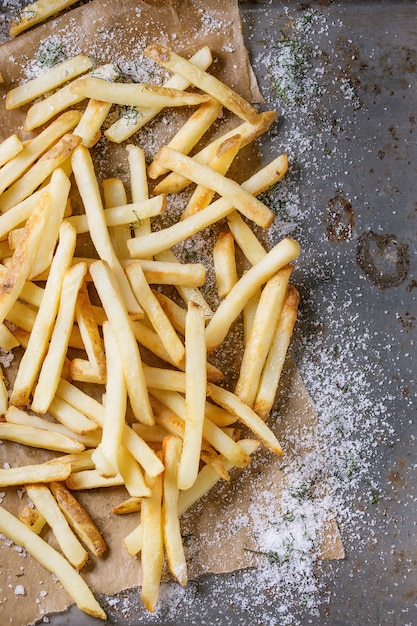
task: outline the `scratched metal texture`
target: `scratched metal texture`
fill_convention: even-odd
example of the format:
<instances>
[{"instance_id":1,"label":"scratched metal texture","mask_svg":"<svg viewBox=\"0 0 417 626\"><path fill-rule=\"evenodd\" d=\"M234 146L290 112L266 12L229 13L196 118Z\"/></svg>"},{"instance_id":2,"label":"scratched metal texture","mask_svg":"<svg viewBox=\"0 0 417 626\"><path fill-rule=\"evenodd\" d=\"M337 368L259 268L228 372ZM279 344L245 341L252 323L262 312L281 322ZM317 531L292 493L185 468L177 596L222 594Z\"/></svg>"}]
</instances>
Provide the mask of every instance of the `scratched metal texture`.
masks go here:
<instances>
[{"instance_id":1,"label":"scratched metal texture","mask_svg":"<svg viewBox=\"0 0 417 626\"><path fill-rule=\"evenodd\" d=\"M417 227L416 174L417 155L416 136L417 82L417 2L402 0L358 1L282 2L270 1L240 2L245 37L258 79L267 102L272 93L267 77L256 61L265 49L276 41L284 24L308 8L318 9L330 24L340 20L345 30L327 48L338 50L337 63L361 96L361 107L349 116L343 115L344 127L339 129L332 154L335 160L335 176L321 176L319 165L315 181L299 182L299 192L303 205L316 204L317 214L302 234L304 249L308 251L308 261L298 269L296 279L301 291L314 305L314 311L301 306L301 324L309 324L309 314L325 323L328 303L337 288L340 295L340 325L344 324L353 310L363 322L363 328L376 330L371 341L384 343L379 365L382 376L369 379L377 399L389 389L389 420L396 432L390 446L381 445L368 478L378 484L380 498L376 504L364 507L361 548L347 532L345 537L346 560L323 564L321 575L324 580L327 599L316 618L293 608L294 623L328 626L384 625L397 626L417 624L417 591L416 490L417 445L415 417L416 328L417 306L416 239ZM194 583L195 610L192 614L178 607L176 621L164 621L164 626L262 624L256 610L242 609L233 599L233 584L239 585L240 572L226 577L222 588L217 577L205 576ZM328 220L329 210L336 207L352 225L351 236L336 241ZM72 608L64 614L48 617L51 624L91 625L101 623ZM127 618L109 607L109 624L146 625L146 617L138 604L135 618L132 610ZM327 270L319 281L309 269L324 258ZM0 30L4 38L10 2L3 1ZM326 61L331 72L336 73L336 59L329 55ZM329 345L338 341L337 331L329 329ZM393 280L393 259L401 264L396 274ZM404 256L398 257L399 245L403 246ZM268 155L268 145L265 141L263 151ZM365 539L371 527L373 536Z\"/></svg>"}]
</instances>

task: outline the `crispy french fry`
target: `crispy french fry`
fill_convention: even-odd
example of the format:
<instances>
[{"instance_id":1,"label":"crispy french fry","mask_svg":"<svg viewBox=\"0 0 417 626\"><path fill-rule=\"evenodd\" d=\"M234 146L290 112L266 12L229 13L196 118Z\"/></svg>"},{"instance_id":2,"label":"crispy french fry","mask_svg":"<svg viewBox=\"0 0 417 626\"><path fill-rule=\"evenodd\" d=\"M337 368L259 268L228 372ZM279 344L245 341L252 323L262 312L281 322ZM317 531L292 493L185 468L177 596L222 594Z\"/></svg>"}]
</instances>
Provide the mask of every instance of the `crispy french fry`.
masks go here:
<instances>
[{"instance_id":1,"label":"crispy french fry","mask_svg":"<svg viewBox=\"0 0 417 626\"><path fill-rule=\"evenodd\" d=\"M295 259L299 253L299 246L297 242L291 239L287 238L282 240L272 248L270 252L256 265L249 270L242 276L216 310L206 329L206 339L208 351L211 351L221 343L226 335L232 323L238 316L249 299L256 293L257 289L276 273L280 269Z\"/></svg>"},{"instance_id":2,"label":"crispy french fry","mask_svg":"<svg viewBox=\"0 0 417 626\"><path fill-rule=\"evenodd\" d=\"M86 547L97 557L101 557L107 550L107 545L92 519L86 510L62 483L55 482L51 482L50 489L66 519Z\"/></svg>"},{"instance_id":3,"label":"crispy french fry","mask_svg":"<svg viewBox=\"0 0 417 626\"><path fill-rule=\"evenodd\" d=\"M185 58L162 46L155 44L145 47L144 54L165 68L183 77L213 97L238 116L252 123L256 123L258 114L255 108L229 87L218 79L204 71L197 68Z\"/></svg>"},{"instance_id":4,"label":"crispy french fry","mask_svg":"<svg viewBox=\"0 0 417 626\"><path fill-rule=\"evenodd\" d=\"M162 491L162 474L152 479L148 479L147 483L151 491L151 496L142 500L141 514L142 542L141 561L142 567L141 597L145 606L150 612L154 612L157 604L161 579L163 562L164 557L163 548L162 515L161 509Z\"/></svg>"},{"instance_id":5,"label":"crispy french fry","mask_svg":"<svg viewBox=\"0 0 417 626\"><path fill-rule=\"evenodd\" d=\"M33 395L32 410L39 413L46 413L53 399L62 371L69 341L71 328L74 322L76 301L79 290L84 279L87 268L85 264L80 263L68 269L65 273L63 280L59 307L48 350L42 365L39 375L38 382Z\"/></svg>"},{"instance_id":6,"label":"crispy french fry","mask_svg":"<svg viewBox=\"0 0 417 626\"><path fill-rule=\"evenodd\" d=\"M234 242L233 235L228 231L222 231L219 234L213 248L213 259L216 278L218 295L221 298L225 297L231 290L238 280L236 262Z\"/></svg>"},{"instance_id":7,"label":"crispy french fry","mask_svg":"<svg viewBox=\"0 0 417 626\"><path fill-rule=\"evenodd\" d=\"M74 601L81 610L95 617L105 620L106 614L95 599L90 589L78 572L69 563L64 557L45 541L33 532L19 520L5 509L0 506L0 532L7 536L17 545L21 545L44 567L56 576Z\"/></svg>"},{"instance_id":8,"label":"crispy french fry","mask_svg":"<svg viewBox=\"0 0 417 626\"><path fill-rule=\"evenodd\" d=\"M234 391L237 396L249 406L253 407L261 375L273 338L275 329L282 310L288 283L293 268L291 265L283 268L274 275L266 284L261 294L245 347L241 363L239 375Z\"/></svg>"},{"instance_id":9,"label":"crispy french fry","mask_svg":"<svg viewBox=\"0 0 417 626\"><path fill-rule=\"evenodd\" d=\"M118 504L112 508L112 513L117 514L115 515L120 515L138 512L141 510L141 504L142 498L129 497L128 499Z\"/></svg>"},{"instance_id":10,"label":"crispy french fry","mask_svg":"<svg viewBox=\"0 0 417 626\"><path fill-rule=\"evenodd\" d=\"M143 126L157 115L162 109L158 107L155 108L129 107L129 112L134 115L122 116L105 131L105 136L111 141L119 143L127 139ZM209 47L205 46L194 54L190 59L191 62L202 69L207 69L212 62L212 56ZM173 88L179 90L185 90L190 86L190 82L177 75L173 75L165 82L163 86L169 88Z\"/></svg>"},{"instance_id":11,"label":"crispy french fry","mask_svg":"<svg viewBox=\"0 0 417 626\"><path fill-rule=\"evenodd\" d=\"M164 439L162 452L165 469L163 483L162 518L164 542L168 565L171 572L175 579L184 587L187 583L187 569L181 535L178 512L178 499L179 495L178 482L178 467L181 455L181 449L182 443L180 438L173 436L169 436Z\"/></svg>"},{"instance_id":12,"label":"crispy french fry","mask_svg":"<svg viewBox=\"0 0 417 626\"><path fill-rule=\"evenodd\" d=\"M37 509L45 519L51 528L62 551L70 563L77 569L81 569L87 561L88 557L88 553L74 534L51 492L46 485L32 484L25 485L27 493Z\"/></svg>"},{"instance_id":13,"label":"crispy french fry","mask_svg":"<svg viewBox=\"0 0 417 626\"><path fill-rule=\"evenodd\" d=\"M254 404L254 409L256 413L266 420L272 408L275 398L282 370L293 330L297 315L299 295L295 287L289 284L287 291L286 297L281 315L277 324L272 342L260 380Z\"/></svg>"},{"instance_id":14,"label":"crispy french fry","mask_svg":"<svg viewBox=\"0 0 417 626\"><path fill-rule=\"evenodd\" d=\"M22 522L30 529L36 534L39 535L43 529L46 523L45 518L38 512L36 508L25 505L19 512L18 518Z\"/></svg>"},{"instance_id":15,"label":"crispy french fry","mask_svg":"<svg viewBox=\"0 0 417 626\"><path fill-rule=\"evenodd\" d=\"M94 146L100 138L101 134L101 128L111 108L111 103L104 102L94 99L90 99L86 108L78 124L74 130L74 133L82 138L82 145L89 149Z\"/></svg>"},{"instance_id":16,"label":"crispy french fry","mask_svg":"<svg viewBox=\"0 0 417 626\"><path fill-rule=\"evenodd\" d=\"M55 65L51 68L39 76L20 85L8 91L6 98L6 109L11 110L17 108L52 90L75 77L85 72L92 67L92 61L84 55L81 54Z\"/></svg>"},{"instance_id":17,"label":"crispy french fry","mask_svg":"<svg viewBox=\"0 0 417 626\"><path fill-rule=\"evenodd\" d=\"M187 311L185 340L186 350L186 414L183 444L178 472L178 487L183 490L190 488L197 477L199 465L205 410L207 378L206 367L205 324L203 309L190 300Z\"/></svg>"},{"instance_id":18,"label":"crispy french fry","mask_svg":"<svg viewBox=\"0 0 417 626\"><path fill-rule=\"evenodd\" d=\"M31 334L27 348L20 362L13 388L10 403L17 406L24 406L30 395L47 348L48 342L52 332L55 316L58 310L62 282L66 271L69 267L75 247L76 239L74 229L64 221L59 232L59 243L53 259L43 298L37 315L33 325L33 330Z\"/></svg>"}]
</instances>

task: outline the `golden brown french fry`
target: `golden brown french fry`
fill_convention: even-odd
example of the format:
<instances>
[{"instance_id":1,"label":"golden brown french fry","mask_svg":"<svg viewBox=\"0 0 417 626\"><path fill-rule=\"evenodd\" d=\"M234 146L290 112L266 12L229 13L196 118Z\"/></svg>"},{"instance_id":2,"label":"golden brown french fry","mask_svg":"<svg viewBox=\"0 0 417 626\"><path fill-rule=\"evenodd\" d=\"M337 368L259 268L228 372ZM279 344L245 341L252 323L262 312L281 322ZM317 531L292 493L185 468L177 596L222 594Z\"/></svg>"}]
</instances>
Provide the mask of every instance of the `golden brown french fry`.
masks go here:
<instances>
[{"instance_id":1,"label":"golden brown french fry","mask_svg":"<svg viewBox=\"0 0 417 626\"><path fill-rule=\"evenodd\" d=\"M36 1L19 10L16 17L12 21L9 32L9 36L13 37L38 24L46 20L50 17L74 4L77 0L36 0Z\"/></svg>"},{"instance_id":2,"label":"golden brown french fry","mask_svg":"<svg viewBox=\"0 0 417 626\"><path fill-rule=\"evenodd\" d=\"M206 339L208 352L212 350L223 341L232 323L238 316L249 299L255 294L259 287L272 277L277 271L295 259L299 254L300 248L297 242L289 238L285 238L275 245L261 261L251 268L240 278L231 291L220 304L206 328Z\"/></svg>"},{"instance_id":3,"label":"golden brown french fry","mask_svg":"<svg viewBox=\"0 0 417 626\"><path fill-rule=\"evenodd\" d=\"M106 614L95 599L90 589L78 572L69 563L65 558L44 540L33 532L18 519L1 506L0 509L0 531L17 545L24 547L39 563L58 578L63 586L77 605L79 609L95 617L105 620Z\"/></svg>"},{"instance_id":4,"label":"golden brown french fry","mask_svg":"<svg viewBox=\"0 0 417 626\"><path fill-rule=\"evenodd\" d=\"M58 311L48 350L40 370L38 381L33 395L32 410L38 413L46 413L52 401L61 376L71 331L74 321L77 296L87 270L86 264L81 263L69 268L64 274Z\"/></svg>"},{"instance_id":5,"label":"golden brown french fry","mask_svg":"<svg viewBox=\"0 0 417 626\"><path fill-rule=\"evenodd\" d=\"M211 100L210 95L185 92L156 85L137 83L114 83L90 76L79 79L72 84L71 88L71 92L77 95L81 95L87 98L95 98L101 101L122 105L132 106L155 107L163 108L164 107L187 106L197 105Z\"/></svg>"},{"instance_id":6,"label":"golden brown french fry","mask_svg":"<svg viewBox=\"0 0 417 626\"><path fill-rule=\"evenodd\" d=\"M162 517L161 507L162 503L162 474L152 479L147 479L147 483L151 491L151 497L142 499L141 514L142 540L141 562L142 566L141 597L145 606L150 612L154 612L158 599L161 579L164 556L163 548Z\"/></svg>"},{"instance_id":7,"label":"golden brown french fry","mask_svg":"<svg viewBox=\"0 0 417 626\"><path fill-rule=\"evenodd\" d=\"M90 234L94 245L101 259L106 261L114 274L118 284L118 289L121 293L130 315L135 318L143 316L143 312L132 292L130 285L113 248L103 213L103 207L99 188L94 169L92 158L87 148L79 146L72 156L72 165L77 186L80 192L88 219Z\"/></svg>"},{"instance_id":8,"label":"golden brown french fry","mask_svg":"<svg viewBox=\"0 0 417 626\"><path fill-rule=\"evenodd\" d=\"M219 233L213 248L213 259L217 285L217 291L220 298L225 297L231 290L238 280L236 262L235 249L233 235L228 231L223 231Z\"/></svg>"},{"instance_id":9,"label":"golden brown french fry","mask_svg":"<svg viewBox=\"0 0 417 626\"><path fill-rule=\"evenodd\" d=\"M39 535L43 529L46 523L45 518L34 508L25 505L19 512L18 518L22 522L36 534Z\"/></svg>"},{"instance_id":10,"label":"golden brown french fry","mask_svg":"<svg viewBox=\"0 0 417 626\"><path fill-rule=\"evenodd\" d=\"M256 123L258 115L257 110L248 102L229 87L218 79L204 71L199 69L183 57L164 47L156 44L145 47L144 54L165 68L183 77L199 88L213 97L238 116L252 123Z\"/></svg>"},{"instance_id":11,"label":"golden brown french fry","mask_svg":"<svg viewBox=\"0 0 417 626\"><path fill-rule=\"evenodd\" d=\"M97 261L90 266L89 270L114 333L121 352L122 365L130 401L135 416L140 422L150 424L154 423L139 350L126 307L119 295L119 291L113 274L109 266L103 261Z\"/></svg>"},{"instance_id":12,"label":"golden brown french fry","mask_svg":"<svg viewBox=\"0 0 417 626\"><path fill-rule=\"evenodd\" d=\"M128 111L129 115L123 115L105 131L105 136L112 142L120 143L130 137L160 112L161 108L157 108L129 107ZM194 54L190 59L191 62L202 69L207 69L212 62L212 56L209 47L205 46ZM169 88L173 88L179 90L186 90L191 84L180 76L174 75L165 82L163 86Z\"/></svg>"},{"instance_id":13,"label":"golden brown french fry","mask_svg":"<svg viewBox=\"0 0 417 626\"><path fill-rule=\"evenodd\" d=\"M37 77L22 84L8 91L6 98L6 109L11 110L17 108L56 88L64 83L85 72L92 67L93 62L84 55L80 54L55 65Z\"/></svg>"},{"instance_id":14,"label":"golden brown french fry","mask_svg":"<svg viewBox=\"0 0 417 626\"><path fill-rule=\"evenodd\" d=\"M167 144L171 148L179 151L184 154L188 154L218 117L222 109L222 105L214 99L199 106L198 108L182 126ZM153 161L149 166L147 171L150 178L155 179L169 171L168 169L161 166L157 161Z\"/></svg>"},{"instance_id":15,"label":"golden brown french fry","mask_svg":"<svg viewBox=\"0 0 417 626\"><path fill-rule=\"evenodd\" d=\"M12 134L7 138L0 143L0 168L4 165L19 153L23 150L24 146L21 140L16 134Z\"/></svg>"},{"instance_id":16,"label":"golden brown french fry","mask_svg":"<svg viewBox=\"0 0 417 626\"><path fill-rule=\"evenodd\" d=\"M183 444L178 472L178 487L183 490L190 488L197 477L199 465L203 428L204 421L207 383L206 364L205 324L204 313L201 307L190 300L187 311L185 339L186 353L186 414Z\"/></svg>"},{"instance_id":17,"label":"golden brown french fry","mask_svg":"<svg viewBox=\"0 0 417 626\"><path fill-rule=\"evenodd\" d=\"M52 493L65 517L70 525L86 547L97 557L101 557L107 550L107 545L97 527L89 514L85 509L63 484L53 481L49 486Z\"/></svg>"},{"instance_id":18,"label":"golden brown french fry","mask_svg":"<svg viewBox=\"0 0 417 626\"><path fill-rule=\"evenodd\" d=\"M91 148L97 143L101 136L101 128L111 109L111 103L104 102L94 99L90 99L77 126L74 130L74 133L82 138L82 145L87 148Z\"/></svg>"},{"instance_id":19,"label":"golden brown french fry","mask_svg":"<svg viewBox=\"0 0 417 626\"><path fill-rule=\"evenodd\" d=\"M55 316L58 310L62 282L66 271L69 267L75 247L76 235L73 227L64 221L59 232L59 243L53 259L43 298L37 315L34 321L33 328L28 345L22 357L13 387L10 403L19 406L23 406L27 403L47 348L48 342L52 332Z\"/></svg>"},{"instance_id":20,"label":"golden brown french fry","mask_svg":"<svg viewBox=\"0 0 417 626\"><path fill-rule=\"evenodd\" d=\"M77 569L81 569L88 560L88 554L71 529L57 502L49 489L46 485L34 484L25 484L26 491L36 508L45 519L51 528L58 543L63 553L71 564Z\"/></svg>"},{"instance_id":21,"label":"golden brown french fry","mask_svg":"<svg viewBox=\"0 0 417 626\"><path fill-rule=\"evenodd\" d=\"M171 435L164 439L162 452L165 469L163 483L162 518L164 542L168 565L171 573L178 582L184 586L187 584L187 568L181 534L178 512L178 499L179 495L178 482L178 466L180 461L182 442L180 438Z\"/></svg>"},{"instance_id":22,"label":"golden brown french fry","mask_svg":"<svg viewBox=\"0 0 417 626\"><path fill-rule=\"evenodd\" d=\"M254 410L262 419L266 420L272 408L275 398L282 370L293 330L297 315L299 296L298 292L294 286L289 285L287 291L286 297L281 315L278 321L270 350L267 357L261 377L254 404Z\"/></svg>"},{"instance_id":23,"label":"golden brown french fry","mask_svg":"<svg viewBox=\"0 0 417 626\"><path fill-rule=\"evenodd\" d=\"M293 268L290 264L278 271L265 285L262 291L245 347L240 367L239 377L236 383L234 393L249 406L253 407L261 375L273 338L275 329L282 310L288 284Z\"/></svg>"},{"instance_id":24,"label":"golden brown french fry","mask_svg":"<svg viewBox=\"0 0 417 626\"><path fill-rule=\"evenodd\" d=\"M66 480L69 476L71 472L71 464L59 461L52 463L30 464L7 468L0 468L0 487L24 485L29 482L47 483L54 480L59 481Z\"/></svg>"},{"instance_id":25,"label":"golden brown french fry","mask_svg":"<svg viewBox=\"0 0 417 626\"><path fill-rule=\"evenodd\" d=\"M0 287L0 322L3 322L12 306L17 300L30 273L35 260L38 248L49 214L51 206L51 198L49 192L44 192L39 199L23 230L22 235L12 257L11 262L4 275Z\"/></svg>"},{"instance_id":26,"label":"golden brown french fry","mask_svg":"<svg viewBox=\"0 0 417 626\"><path fill-rule=\"evenodd\" d=\"M142 498L129 497L128 499L120 503L112 508L112 514L120 515L138 512L141 510L141 506Z\"/></svg>"}]
</instances>

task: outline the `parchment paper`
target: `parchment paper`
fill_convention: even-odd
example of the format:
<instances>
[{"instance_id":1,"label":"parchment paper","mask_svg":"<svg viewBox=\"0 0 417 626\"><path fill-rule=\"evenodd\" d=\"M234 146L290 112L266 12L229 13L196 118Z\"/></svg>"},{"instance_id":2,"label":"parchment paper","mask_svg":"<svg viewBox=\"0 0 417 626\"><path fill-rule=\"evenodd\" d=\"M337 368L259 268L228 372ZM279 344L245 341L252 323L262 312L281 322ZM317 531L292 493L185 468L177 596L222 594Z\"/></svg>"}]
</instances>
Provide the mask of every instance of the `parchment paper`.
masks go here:
<instances>
[{"instance_id":1,"label":"parchment paper","mask_svg":"<svg viewBox=\"0 0 417 626\"><path fill-rule=\"evenodd\" d=\"M0 46L0 70L4 77L3 94L15 84L25 79L25 68L42 41L54 34L67 41L73 53L84 52L102 63L132 56L148 43L159 42L189 56L205 44L210 46L215 60L212 72L224 80L242 95L253 102L261 101L262 97L256 85L243 41L237 1L212 0L164 1L95 0ZM195 577L204 572L226 572L257 565L257 558L248 550L257 548L250 528L243 526L236 531L229 519L239 519L248 513L248 503L264 489L272 490L278 505L285 478L280 470L281 460L261 450L257 453L255 465L234 477L233 485L220 485L188 514L184 523L193 533L193 550L187 554L190 577ZM59 583L31 558L27 558L15 547L1 541L0 546L0 622L26 624L38 618L41 614L63 610L72 602ZM111 513L112 506L126 498L126 491L114 488L76 495L90 512L109 545L107 555L99 563L93 557L83 571L83 575L95 593L113 594L141 583L139 560L128 556L123 546L123 538L139 522L136 515L116 516ZM275 427L289 462L293 453L291 443L298 432L313 432L316 419L314 408L295 367L290 360L280 391L280 415ZM0 463L8 462L12 465L33 462L50 455L4 442L0 447ZM335 521L330 519L323 530L323 542L320 550L322 558L343 558L343 548ZM20 130L26 108L8 113L3 107L0 140L15 132L27 138ZM9 511L17 513L26 501L25 493L6 488L0 499ZM249 153L252 158L246 159L245 168L249 171L256 166L257 153ZM27 594L15 596L16 585L23 585ZM109 157L108 166L110 170L116 165L115 157ZM54 545L54 539L50 532L44 536ZM5 370L6 376L13 376L13 367ZM256 472L256 481L250 471Z\"/></svg>"}]
</instances>

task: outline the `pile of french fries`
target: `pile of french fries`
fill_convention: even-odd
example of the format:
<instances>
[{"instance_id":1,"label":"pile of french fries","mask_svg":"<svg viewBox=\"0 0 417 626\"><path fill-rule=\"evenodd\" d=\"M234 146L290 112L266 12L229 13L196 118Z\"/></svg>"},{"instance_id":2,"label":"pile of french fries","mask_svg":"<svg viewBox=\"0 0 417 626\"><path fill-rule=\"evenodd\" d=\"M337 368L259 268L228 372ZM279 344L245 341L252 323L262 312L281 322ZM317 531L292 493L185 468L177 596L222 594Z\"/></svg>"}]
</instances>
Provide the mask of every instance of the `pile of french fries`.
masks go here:
<instances>
[{"instance_id":1,"label":"pile of french fries","mask_svg":"<svg viewBox=\"0 0 417 626\"><path fill-rule=\"evenodd\" d=\"M111 65L96 68L82 53L55 66L34 79L8 90L5 106L10 110L27 105L24 130L36 131L29 141L14 134L0 144L0 345L3 351L22 350L14 380L8 385L3 375L0 381L0 439L50 451L51 459L37 464L14 466L12 457L0 471L0 487L25 487L31 506L24 505L18 517L0 506L0 531L56 575L80 609L103 620L107 617L80 574L91 553L99 558L106 552L105 538L73 494L80 490L123 485L127 497L114 508L112 513L137 515L135 530L121 540L121 548L142 561L141 597L149 612L156 608L164 558L174 579L184 586L188 580L179 517L220 479L229 480L232 467L244 468L261 443L280 456L282 447L266 422L273 406L298 307L298 292L289 282L299 247L296 241L286 238L267 251L251 226L268 229L275 214L256 197L282 179L288 168L286 155L279 156L240 185L226 174L240 149L269 129L277 114L272 111L261 113L207 71L213 58L207 46L188 59L158 45L150 45L143 53L172 74L163 86L116 82ZM109 142L121 143L168 106L173 116L180 106L190 112L186 122L159 150L151 163L146 163L143 147L126 142L130 189L117 177L97 180L93 148L103 134ZM180 262L171 249L215 224L221 227L212 251L219 303L215 311L204 296L205 264ZM210 354L223 343L236 320L243 316L244 346L237 383L232 390L221 368L210 363ZM191 190L180 218L172 225L155 230L151 222L167 210L167 194L181 194L188 186ZM225 108L236 120L236 125L190 156ZM106 126L111 107L132 105L137 112L135 124L123 117ZM94 250L91 258L76 256L78 238L88 233ZM59 545L58 551L41 537L46 524L52 530ZM72 215L72 190L80 195L84 213ZM237 247L246 259L247 268L242 272L236 260ZM157 181L151 196L149 180Z\"/></svg>"}]
</instances>

